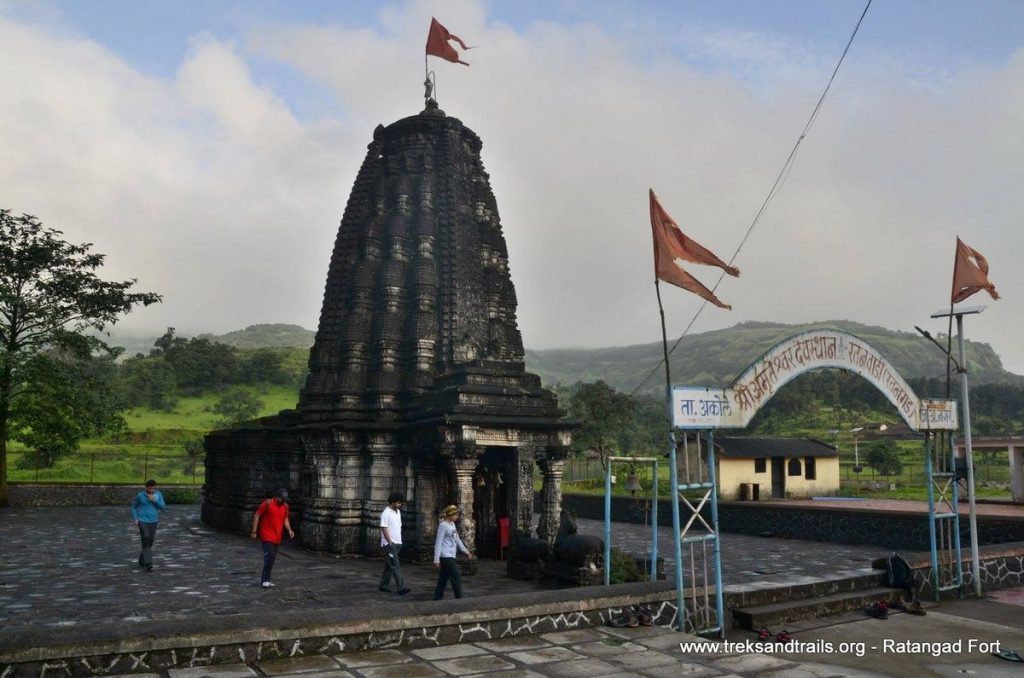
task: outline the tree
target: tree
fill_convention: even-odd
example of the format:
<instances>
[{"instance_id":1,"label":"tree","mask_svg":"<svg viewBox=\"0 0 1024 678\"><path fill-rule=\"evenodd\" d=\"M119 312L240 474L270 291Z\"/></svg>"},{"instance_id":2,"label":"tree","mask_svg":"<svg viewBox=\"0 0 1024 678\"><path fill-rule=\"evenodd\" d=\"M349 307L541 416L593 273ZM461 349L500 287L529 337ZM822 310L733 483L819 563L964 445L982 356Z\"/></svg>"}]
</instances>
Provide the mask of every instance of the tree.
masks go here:
<instances>
[{"instance_id":1,"label":"tree","mask_svg":"<svg viewBox=\"0 0 1024 678\"><path fill-rule=\"evenodd\" d=\"M897 444L892 440L878 440L869 447L866 458L868 463L878 474L887 476L898 475L902 472L903 467Z\"/></svg>"},{"instance_id":2,"label":"tree","mask_svg":"<svg viewBox=\"0 0 1024 678\"><path fill-rule=\"evenodd\" d=\"M196 471L196 467L200 461L204 460L205 452L205 448L202 439L187 440L183 445L186 453L186 465L183 472L188 475L194 475Z\"/></svg>"},{"instance_id":3,"label":"tree","mask_svg":"<svg viewBox=\"0 0 1024 678\"><path fill-rule=\"evenodd\" d=\"M256 417L264 406L263 402L254 396L248 389L240 388L233 388L223 395L212 409L213 412L222 415L221 426L235 426Z\"/></svg>"},{"instance_id":4,"label":"tree","mask_svg":"<svg viewBox=\"0 0 1024 678\"><path fill-rule=\"evenodd\" d=\"M574 435L574 445L578 451L595 450L602 460L602 464L606 464L606 460L618 447L621 433L631 425L635 404L628 395L617 391L602 380L592 383L577 383L573 389L568 402L570 416L580 421L582 426Z\"/></svg>"},{"instance_id":5,"label":"tree","mask_svg":"<svg viewBox=\"0 0 1024 678\"><path fill-rule=\"evenodd\" d=\"M131 407L144 406L154 410L172 410L177 402L177 392L174 372L161 355L145 356L140 355L126 361L118 368L117 379L118 391L125 404Z\"/></svg>"},{"instance_id":6,"label":"tree","mask_svg":"<svg viewBox=\"0 0 1024 678\"><path fill-rule=\"evenodd\" d=\"M91 251L90 243L72 244L65 241L60 231L44 227L36 217L26 214L16 216L8 210L0 210L0 506L7 504L7 441L11 434L11 414L23 394L31 394L32 359L49 350L60 350L70 345L87 346L93 351L107 347L100 339L86 335L89 330L102 330L139 305L147 306L160 301L158 293L131 292L137 280L103 281L96 273L104 264L105 256Z\"/></svg>"},{"instance_id":7,"label":"tree","mask_svg":"<svg viewBox=\"0 0 1024 678\"><path fill-rule=\"evenodd\" d=\"M10 414L10 437L33 449L33 453L22 458L22 468L52 468L59 458L75 451L83 437L124 430L125 424L120 414L121 408L111 388L111 369L114 356L93 357L85 346L85 352L77 355L52 351L35 355L26 361L23 371L24 384L18 398L14 400Z\"/></svg>"}]
</instances>

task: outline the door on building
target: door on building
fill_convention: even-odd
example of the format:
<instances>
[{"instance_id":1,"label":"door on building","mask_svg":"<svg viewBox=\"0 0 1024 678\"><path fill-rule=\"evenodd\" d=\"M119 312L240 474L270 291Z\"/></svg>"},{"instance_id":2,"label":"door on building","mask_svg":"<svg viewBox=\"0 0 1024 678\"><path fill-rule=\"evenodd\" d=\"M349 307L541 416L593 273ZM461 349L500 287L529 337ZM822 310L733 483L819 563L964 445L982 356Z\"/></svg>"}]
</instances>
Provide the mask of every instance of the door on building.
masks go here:
<instances>
[{"instance_id":1,"label":"door on building","mask_svg":"<svg viewBox=\"0 0 1024 678\"><path fill-rule=\"evenodd\" d=\"M786 469L785 458L781 457L771 457L772 467L772 498L785 498L785 471Z\"/></svg>"}]
</instances>

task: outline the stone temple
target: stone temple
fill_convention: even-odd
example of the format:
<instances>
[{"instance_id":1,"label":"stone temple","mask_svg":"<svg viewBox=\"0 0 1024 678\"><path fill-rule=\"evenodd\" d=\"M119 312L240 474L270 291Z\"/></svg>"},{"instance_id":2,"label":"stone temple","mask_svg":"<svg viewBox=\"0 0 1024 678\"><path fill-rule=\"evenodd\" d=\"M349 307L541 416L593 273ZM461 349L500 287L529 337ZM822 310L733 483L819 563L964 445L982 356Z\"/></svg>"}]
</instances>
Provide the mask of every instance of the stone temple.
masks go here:
<instances>
[{"instance_id":1,"label":"stone temple","mask_svg":"<svg viewBox=\"0 0 1024 678\"><path fill-rule=\"evenodd\" d=\"M574 428L537 376L525 371L523 345L516 318L517 302L495 199L480 157L481 139L457 119L445 115L431 99L422 113L377 128L353 187L334 245L315 343L310 352L309 374L296 407L236 429L216 431L206 437L206 481L202 514L204 523L245 532L256 506L280 486L290 489L293 521L305 547L339 553L373 553L379 545L378 519L390 492L402 491L408 499L403 511L404 554L430 558L440 508L456 502L464 511L458 527L467 545L485 557L498 554L498 518L508 518L511 530L530 530L534 511L534 469L542 477L540 535L553 542L561 503L561 476Z\"/></svg>"}]
</instances>

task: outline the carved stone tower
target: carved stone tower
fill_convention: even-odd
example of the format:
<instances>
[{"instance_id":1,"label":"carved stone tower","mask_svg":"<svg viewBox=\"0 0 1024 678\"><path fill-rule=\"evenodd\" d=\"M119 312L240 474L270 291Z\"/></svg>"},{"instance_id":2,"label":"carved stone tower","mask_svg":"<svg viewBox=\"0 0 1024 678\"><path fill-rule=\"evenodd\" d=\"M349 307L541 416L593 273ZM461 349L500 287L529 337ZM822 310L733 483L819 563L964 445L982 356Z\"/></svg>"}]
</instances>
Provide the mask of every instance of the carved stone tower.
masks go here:
<instances>
[{"instance_id":1,"label":"carved stone tower","mask_svg":"<svg viewBox=\"0 0 1024 678\"><path fill-rule=\"evenodd\" d=\"M375 551L378 541L378 515L391 491L406 494L403 526L405 550L430 552L439 511L447 503L458 503L464 512L459 527L465 542L485 554L496 552L498 518L508 518L512 529L531 529L534 467L539 466L544 478L541 532L553 540L561 498L561 474L573 428L537 376L524 371L522 339L516 323L516 300L496 203L480 158L481 139L458 120L447 116L431 101L422 113L376 129L350 195L333 250L317 336L310 354L308 377L296 408L243 428L211 433L207 438L207 472L203 519L211 525L242 529L261 499L282 484L293 490L293 509L301 510L301 540L308 547L342 553Z\"/></svg>"}]
</instances>

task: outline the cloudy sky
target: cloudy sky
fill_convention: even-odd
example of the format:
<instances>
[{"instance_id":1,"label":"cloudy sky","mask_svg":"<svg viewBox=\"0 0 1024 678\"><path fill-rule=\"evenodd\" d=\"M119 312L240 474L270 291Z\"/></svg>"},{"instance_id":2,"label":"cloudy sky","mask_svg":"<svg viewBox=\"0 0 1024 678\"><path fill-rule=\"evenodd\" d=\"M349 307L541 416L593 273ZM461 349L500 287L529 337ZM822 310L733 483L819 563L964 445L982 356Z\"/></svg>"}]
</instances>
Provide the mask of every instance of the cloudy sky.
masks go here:
<instances>
[{"instance_id":1,"label":"cloudy sky","mask_svg":"<svg viewBox=\"0 0 1024 678\"><path fill-rule=\"evenodd\" d=\"M644 2L593 1L219 2L15 2L0 0L0 206L29 214L108 255L107 276L138 278L142 289L163 293L164 304L135 312L118 326L126 334L157 333L170 324L184 334L228 331L258 322L289 322L315 329L334 235L373 128L422 110L423 44L431 15L476 48L466 55L470 68L432 59L441 107L479 133L506 234L525 344L533 348L622 345L659 339L647 204L649 186L689 235L727 259L733 255L812 109L864 6L863 0ZM911 332L915 324L943 330L929 315L948 302L956 235L986 255L1002 301L976 295L969 303L989 303L986 313L967 322L968 337L991 343L1009 369L1024 374L1024 2L875 0L786 184L734 261L744 275L724 280L717 291L735 310L706 309L692 326L696 333L748 320L798 322L844 318ZM701 300L672 287L664 293L670 335L682 333ZM719 271L694 266L691 270L711 287Z\"/></svg>"}]
</instances>

